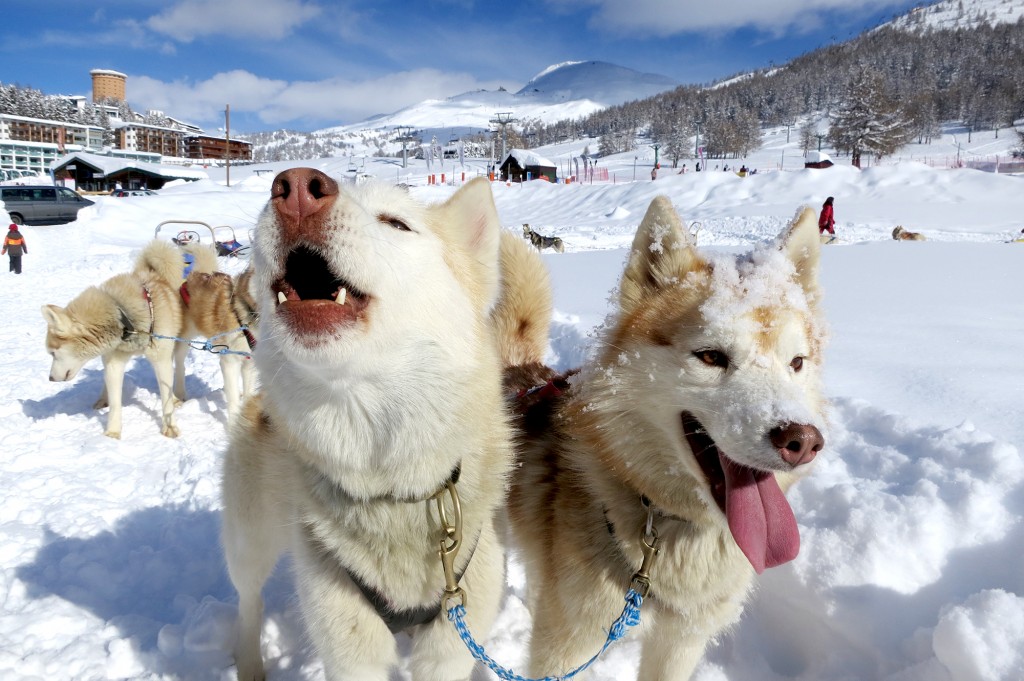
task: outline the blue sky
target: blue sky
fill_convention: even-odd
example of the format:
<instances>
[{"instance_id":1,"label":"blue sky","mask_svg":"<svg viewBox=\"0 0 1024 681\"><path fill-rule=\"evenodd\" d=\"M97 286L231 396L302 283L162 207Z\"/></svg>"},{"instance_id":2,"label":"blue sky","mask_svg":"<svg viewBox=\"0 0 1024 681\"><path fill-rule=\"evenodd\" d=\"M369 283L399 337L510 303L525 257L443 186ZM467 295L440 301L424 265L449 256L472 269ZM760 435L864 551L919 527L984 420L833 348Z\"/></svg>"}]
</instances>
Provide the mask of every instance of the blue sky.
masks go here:
<instances>
[{"instance_id":1,"label":"blue sky","mask_svg":"<svg viewBox=\"0 0 1024 681\"><path fill-rule=\"evenodd\" d=\"M124 0L86 2L5 0L0 37L0 82L29 86L50 94L91 94L90 69L112 69L128 74L127 97L134 110L156 109L212 130L224 124L224 106L230 103L232 132L285 128L310 130L359 121L378 113L389 113L426 99L445 97L480 88L516 90L549 65L574 60L602 60L645 72L659 73L683 83L706 83L749 69L780 63L832 41L843 41L920 3L910 0L522 0L507 2L476 0Z\"/></svg>"}]
</instances>

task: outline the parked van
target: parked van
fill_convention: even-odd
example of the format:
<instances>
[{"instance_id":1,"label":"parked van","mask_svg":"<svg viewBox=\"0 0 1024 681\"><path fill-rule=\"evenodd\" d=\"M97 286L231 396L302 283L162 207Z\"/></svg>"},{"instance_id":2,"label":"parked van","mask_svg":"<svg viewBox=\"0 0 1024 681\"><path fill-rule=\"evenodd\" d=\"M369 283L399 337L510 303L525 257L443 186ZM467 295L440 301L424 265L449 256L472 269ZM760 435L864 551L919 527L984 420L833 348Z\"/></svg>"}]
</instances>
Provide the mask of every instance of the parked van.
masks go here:
<instances>
[{"instance_id":1,"label":"parked van","mask_svg":"<svg viewBox=\"0 0 1024 681\"><path fill-rule=\"evenodd\" d=\"M79 210L94 203L66 187L40 185L36 186L8 186L0 187L0 199L14 224L53 224L74 221Z\"/></svg>"}]
</instances>

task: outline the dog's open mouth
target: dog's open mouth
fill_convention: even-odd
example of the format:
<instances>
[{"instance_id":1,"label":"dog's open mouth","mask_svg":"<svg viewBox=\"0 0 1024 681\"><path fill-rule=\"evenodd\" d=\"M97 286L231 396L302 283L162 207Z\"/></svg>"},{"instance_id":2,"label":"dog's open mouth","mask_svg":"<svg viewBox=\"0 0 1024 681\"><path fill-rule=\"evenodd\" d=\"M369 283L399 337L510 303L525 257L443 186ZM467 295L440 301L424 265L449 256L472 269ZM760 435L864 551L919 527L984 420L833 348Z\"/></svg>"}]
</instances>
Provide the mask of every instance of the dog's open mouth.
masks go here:
<instances>
[{"instance_id":1,"label":"dog's open mouth","mask_svg":"<svg viewBox=\"0 0 1024 681\"><path fill-rule=\"evenodd\" d=\"M794 559L799 552L799 533L794 515L773 473L757 470L740 465L721 452L702 424L690 412L682 412L681 417L684 436L708 482L713 498L726 516L730 530L737 544L759 574L769 567L773 567Z\"/></svg>"},{"instance_id":2,"label":"dog's open mouth","mask_svg":"<svg viewBox=\"0 0 1024 681\"><path fill-rule=\"evenodd\" d=\"M364 313L371 300L370 296L358 289L349 282L335 275L322 255L307 246L300 246L290 252L285 263L284 276L272 283L272 291L276 297L278 313L284 316L286 322L298 335L320 335L336 330L339 326L353 323Z\"/></svg>"}]
</instances>

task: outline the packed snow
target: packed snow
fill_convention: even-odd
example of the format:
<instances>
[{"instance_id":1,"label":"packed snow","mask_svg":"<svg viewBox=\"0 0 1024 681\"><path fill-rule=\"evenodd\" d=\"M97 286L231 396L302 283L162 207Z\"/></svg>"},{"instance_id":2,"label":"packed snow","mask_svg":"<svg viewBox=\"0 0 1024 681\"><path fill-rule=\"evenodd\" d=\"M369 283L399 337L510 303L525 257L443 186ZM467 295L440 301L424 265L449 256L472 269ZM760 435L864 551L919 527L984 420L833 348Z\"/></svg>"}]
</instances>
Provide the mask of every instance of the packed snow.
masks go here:
<instances>
[{"instance_id":1,"label":"packed snow","mask_svg":"<svg viewBox=\"0 0 1024 681\"><path fill-rule=\"evenodd\" d=\"M830 343L825 360L825 384L831 402L827 443L813 473L790 493L803 541L798 559L764 573L740 623L711 646L694 676L698 681L1018 681L1024 677L1024 399L1024 243L1010 243L1021 232L1024 178L906 163L857 171L842 162L832 169L774 171L766 151L757 174L666 172L647 180L650 164L631 182L632 155L600 161L613 169L609 182L492 184L503 225L519 233L522 223L565 240L566 253L543 255L552 272L556 306L549 360L561 369L583 360L594 329L604 318L636 226L654 195L668 195L704 249L724 257L772 240L802 204L818 209L826 196L835 196L838 242L823 248L821 270ZM274 176L283 166L232 167L229 187L221 170L209 169L212 179L166 187L155 196L99 199L68 225L22 228L29 248L22 275L8 274L0 304L3 379L0 383L3 459L0 465L0 677L7 679L230 679L236 603L219 548L219 483L226 417L217 357L193 349L186 374L190 400L177 413L183 436L173 440L159 435L159 404L153 372L142 359L131 364L126 377L123 439L103 437L106 413L91 408L103 384L101 362L94 360L71 383L50 383L40 305L66 303L84 288L125 270L163 220L200 220L229 227L246 244ZM305 640L286 559L268 585L264 645L271 680L322 680L323 669ZM512 553L505 604L492 633L477 632L493 658L522 672L530 629L522 567ZM386 181L405 181L424 202L444 201L457 187L426 183L423 166L402 169L396 159L371 159L362 170ZM635 679L638 657L636 636L627 635L598 662L592 679ZM346 181L347 161L323 158L308 163ZM898 224L928 236L924 243L894 242L889 233ZM456 185L487 168L483 160L449 170ZM244 258L220 258L226 271L243 268ZM410 679L404 663L392 679ZM544 155L559 162L558 149L544 148ZM496 678L480 668L474 680Z\"/></svg>"}]
</instances>

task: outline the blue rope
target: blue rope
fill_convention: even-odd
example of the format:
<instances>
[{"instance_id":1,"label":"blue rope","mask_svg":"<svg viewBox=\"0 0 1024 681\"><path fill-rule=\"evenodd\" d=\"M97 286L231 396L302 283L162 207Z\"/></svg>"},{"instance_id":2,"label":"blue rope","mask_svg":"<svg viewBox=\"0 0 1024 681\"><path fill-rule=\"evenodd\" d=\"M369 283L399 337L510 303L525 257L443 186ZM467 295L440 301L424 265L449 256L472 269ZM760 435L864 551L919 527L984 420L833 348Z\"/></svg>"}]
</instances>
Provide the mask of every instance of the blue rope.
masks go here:
<instances>
[{"instance_id":1,"label":"blue rope","mask_svg":"<svg viewBox=\"0 0 1024 681\"><path fill-rule=\"evenodd\" d=\"M539 679L530 679L517 675L512 671L500 665L487 655L483 647L474 640L464 620L466 612L463 605L455 605L447 611L448 619L453 622L459 635L475 659L482 662L501 679L505 681L564 681L572 678L590 667L605 651L612 643L624 637L628 629L640 623L640 609L644 597L631 588L625 596L626 603L621 614L611 625L605 643L597 653L580 667L564 675L558 676L546 676Z\"/></svg>"},{"instance_id":2,"label":"blue rope","mask_svg":"<svg viewBox=\"0 0 1024 681\"><path fill-rule=\"evenodd\" d=\"M227 345L218 345L213 343L214 340L231 334L248 330L248 327L243 325L237 329L212 336L204 341L196 339L188 339L151 333L147 334L152 338L170 340L177 342L184 342L194 349L207 351L216 354L235 354L244 356L251 360L251 352L237 351L231 350Z\"/></svg>"}]
</instances>

